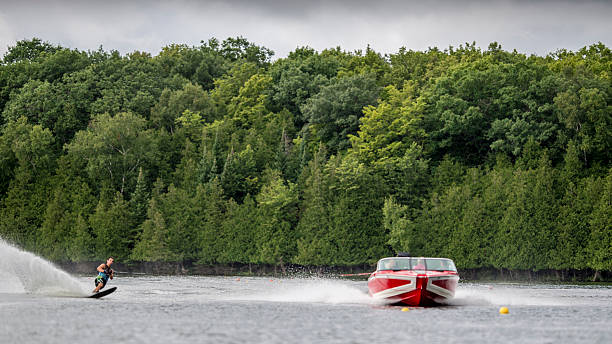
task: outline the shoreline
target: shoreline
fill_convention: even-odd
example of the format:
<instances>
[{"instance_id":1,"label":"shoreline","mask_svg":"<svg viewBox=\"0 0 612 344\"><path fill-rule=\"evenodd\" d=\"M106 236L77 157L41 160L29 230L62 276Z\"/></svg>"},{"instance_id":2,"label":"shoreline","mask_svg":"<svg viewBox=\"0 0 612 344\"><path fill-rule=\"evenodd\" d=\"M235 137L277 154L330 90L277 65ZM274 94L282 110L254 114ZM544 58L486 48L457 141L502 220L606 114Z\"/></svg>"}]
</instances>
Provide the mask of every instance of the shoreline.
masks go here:
<instances>
[{"instance_id":1,"label":"shoreline","mask_svg":"<svg viewBox=\"0 0 612 344\"><path fill-rule=\"evenodd\" d=\"M195 275L208 276L263 276L286 277L346 277L341 274L355 274L372 272L376 266L367 264L352 266L305 266L290 264L285 265L232 263L224 264L198 264L194 262L188 261L186 262L140 262L114 263L115 270L120 274L141 275L139 274L156 275L183 276ZM490 268L475 268L471 269L458 269L462 281L467 282L540 282L573 283L591 283L612 282L612 271L601 271L597 272L591 269L578 270L574 269L555 270L551 269L535 271L525 270L514 270ZM68 273L83 275L93 274L100 263L98 260L90 262L55 262L54 264ZM367 276L351 276L351 278L367 279Z\"/></svg>"}]
</instances>

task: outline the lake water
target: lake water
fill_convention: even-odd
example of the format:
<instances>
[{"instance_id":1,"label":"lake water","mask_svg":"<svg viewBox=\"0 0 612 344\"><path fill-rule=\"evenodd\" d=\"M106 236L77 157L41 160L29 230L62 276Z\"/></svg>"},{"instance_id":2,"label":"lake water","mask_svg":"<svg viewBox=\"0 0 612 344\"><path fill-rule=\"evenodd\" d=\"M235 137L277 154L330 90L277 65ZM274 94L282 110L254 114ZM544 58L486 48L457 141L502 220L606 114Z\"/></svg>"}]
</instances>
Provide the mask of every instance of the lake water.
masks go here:
<instances>
[{"instance_id":1,"label":"lake water","mask_svg":"<svg viewBox=\"0 0 612 344\"><path fill-rule=\"evenodd\" d=\"M85 295L93 289L93 277L74 277L58 272L50 276L44 271L37 277L20 276L5 266L0 281L0 343L309 343L388 343L417 341L429 343L612 343L612 288L608 286L489 284L460 283L452 306L433 308L413 308L404 312L401 307L376 304L369 298L365 280L235 277L160 277L119 275L106 286L118 286L117 292L98 300L75 297ZM500 306L509 307L509 314L499 315Z\"/></svg>"},{"instance_id":2,"label":"lake water","mask_svg":"<svg viewBox=\"0 0 612 344\"><path fill-rule=\"evenodd\" d=\"M0 344L47 343L360 343L374 344L418 341L422 343L612 343L612 286L596 286L500 284L480 284L460 283L454 300L450 306L431 308L410 308L407 312L400 307L375 303L367 294L366 282L333 278L321 279L304 278L133 276L119 274L107 287L118 286L117 291L101 299L83 298L93 291L93 276L73 277L36 255L15 248L0 239ZM498 314L501 306L509 307L509 314Z\"/></svg>"}]
</instances>

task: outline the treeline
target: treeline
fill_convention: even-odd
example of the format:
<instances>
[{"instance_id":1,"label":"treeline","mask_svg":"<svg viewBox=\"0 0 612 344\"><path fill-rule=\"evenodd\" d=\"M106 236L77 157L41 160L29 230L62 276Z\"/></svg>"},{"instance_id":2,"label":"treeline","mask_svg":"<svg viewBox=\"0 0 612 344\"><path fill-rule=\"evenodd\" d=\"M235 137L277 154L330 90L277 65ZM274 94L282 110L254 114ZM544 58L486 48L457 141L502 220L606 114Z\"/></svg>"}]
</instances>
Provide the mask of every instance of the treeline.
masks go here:
<instances>
[{"instance_id":1,"label":"treeline","mask_svg":"<svg viewBox=\"0 0 612 344\"><path fill-rule=\"evenodd\" d=\"M543 57L505 51L494 42L485 51L473 44L442 50L415 51L403 49L385 56L372 50L349 52L336 48L318 52L305 46L273 61L273 51L240 38L203 41L200 46L169 45L155 56L137 51L123 56L116 51L82 51L61 47L36 39L21 41L9 48L0 65L0 237L56 261L85 261L113 256L120 261L196 261L200 263L247 263L325 265L367 264L401 249L418 255L451 257L460 268L579 269L612 270L612 62L610 49L600 43L573 52L562 50Z\"/></svg>"}]
</instances>

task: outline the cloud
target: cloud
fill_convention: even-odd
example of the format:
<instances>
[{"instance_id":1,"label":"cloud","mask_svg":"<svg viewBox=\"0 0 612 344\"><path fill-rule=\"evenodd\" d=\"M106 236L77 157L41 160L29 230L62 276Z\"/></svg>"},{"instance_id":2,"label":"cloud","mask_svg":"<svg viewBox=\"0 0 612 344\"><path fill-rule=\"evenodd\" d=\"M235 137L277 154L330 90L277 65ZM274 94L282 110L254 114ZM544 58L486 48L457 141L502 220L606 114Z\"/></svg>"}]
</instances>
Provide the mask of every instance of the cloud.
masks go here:
<instances>
[{"instance_id":1,"label":"cloud","mask_svg":"<svg viewBox=\"0 0 612 344\"><path fill-rule=\"evenodd\" d=\"M497 41L506 49L543 55L561 48L574 49L600 41L610 46L612 34L612 4L605 1L572 2L568 1L466 1L404 1L382 0L311 1L251 0L209 1L182 0L176 1L70 1L66 0L26 1L5 0L0 10L0 54L5 54L8 45L14 45L17 40L38 37L49 42L83 50L95 50L102 44L106 50L115 49L124 53L139 50L156 54L164 46L171 43L198 45L201 40L241 36L275 51L277 57L285 56L297 47L307 45L319 50L339 46L346 50L364 49L369 43L375 50L385 53L395 52L402 46L415 50L422 50L435 46L444 48L474 41L485 48L491 41Z\"/></svg>"}]
</instances>

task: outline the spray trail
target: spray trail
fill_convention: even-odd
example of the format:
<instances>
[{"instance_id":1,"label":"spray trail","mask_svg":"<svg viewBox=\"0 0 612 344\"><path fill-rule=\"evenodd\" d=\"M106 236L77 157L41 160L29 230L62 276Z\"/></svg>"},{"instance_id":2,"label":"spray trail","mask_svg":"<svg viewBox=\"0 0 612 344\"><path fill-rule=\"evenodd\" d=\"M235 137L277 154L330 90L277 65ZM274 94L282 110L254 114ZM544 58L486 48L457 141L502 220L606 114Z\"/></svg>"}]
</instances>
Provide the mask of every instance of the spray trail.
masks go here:
<instances>
[{"instance_id":1,"label":"spray trail","mask_svg":"<svg viewBox=\"0 0 612 344\"><path fill-rule=\"evenodd\" d=\"M61 296L81 296L87 294L82 284L76 279L67 273L59 269L49 262L31 253L23 251L11 245L0 239L0 282L0 293L26 293Z\"/></svg>"},{"instance_id":2,"label":"spray trail","mask_svg":"<svg viewBox=\"0 0 612 344\"><path fill-rule=\"evenodd\" d=\"M567 305L567 301L557 297L550 293L550 290L544 285L538 287L522 288L518 285L506 284L495 284L491 285L481 284L460 284L454 299L450 300L447 304L458 306L508 305L535 306L558 306Z\"/></svg>"},{"instance_id":3,"label":"spray trail","mask_svg":"<svg viewBox=\"0 0 612 344\"><path fill-rule=\"evenodd\" d=\"M228 299L247 301L281 302L342 304L372 304L373 300L369 296L366 291L336 280L316 279L285 279L275 280L268 282L264 279L259 280L257 291L242 290L242 295L238 296L228 297ZM261 286L265 286L265 292L261 291Z\"/></svg>"}]
</instances>

